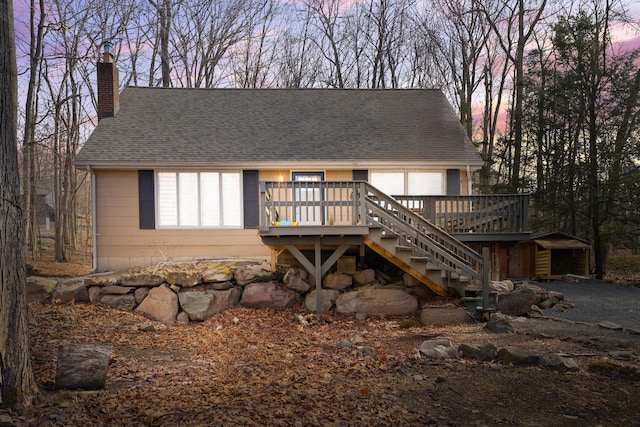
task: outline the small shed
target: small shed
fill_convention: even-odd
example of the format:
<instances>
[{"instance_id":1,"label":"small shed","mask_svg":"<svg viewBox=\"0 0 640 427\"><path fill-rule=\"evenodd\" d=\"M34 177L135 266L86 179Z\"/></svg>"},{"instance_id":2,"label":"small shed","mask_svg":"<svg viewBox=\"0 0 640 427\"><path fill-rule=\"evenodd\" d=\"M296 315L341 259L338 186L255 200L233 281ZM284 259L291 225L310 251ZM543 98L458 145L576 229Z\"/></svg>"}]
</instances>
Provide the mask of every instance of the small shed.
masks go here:
<instances>
[{"instance_id":1,"label":"small shed","mask_svg":"<svg viewBox=\"0 0 640 427\"><path fill-rule=\"evenodd\" d=\"M535 247L535 272L537 277L542 280L549 280L558 279L568 274L587 276L589 275L589 268L590 246L588 242L582 239L560 232L553 232L532 236Z\"/></svg>"}]
</instances>

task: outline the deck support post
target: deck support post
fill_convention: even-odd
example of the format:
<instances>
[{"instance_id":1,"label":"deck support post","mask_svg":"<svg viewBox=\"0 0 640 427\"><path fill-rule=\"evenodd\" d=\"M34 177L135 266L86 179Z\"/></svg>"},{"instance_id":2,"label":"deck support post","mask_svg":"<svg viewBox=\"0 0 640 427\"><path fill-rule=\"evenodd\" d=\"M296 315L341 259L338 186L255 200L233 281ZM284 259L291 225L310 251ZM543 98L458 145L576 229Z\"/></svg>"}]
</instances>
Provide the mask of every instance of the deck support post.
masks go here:
<instances>
[{"instance_id":1,"label":"deck support post","mask_svg":"<svg viewBox=\"0 0 640 427\"><path fill-rule=\"evenodd\" d=\"M482 250L483 265L482 266L482 308L485 313L490 310L489 304L489 286L490 264L490 251L489 247L483 247Z\"/></svg>"},{"instance_id":2,"label":"deck support post","mask_svg":"<svg viewBox=\"0 0 640 427\"><path fill-rule=\"evenodd\" d=\"M315 270L314 274L316 291L316 313L318 317L321 316L322 310L322 295L321 291L322 281L322 271L321 254L321 250L320 237L316 235L314 244L315 254Z\"/></svg>"}]
</instances>

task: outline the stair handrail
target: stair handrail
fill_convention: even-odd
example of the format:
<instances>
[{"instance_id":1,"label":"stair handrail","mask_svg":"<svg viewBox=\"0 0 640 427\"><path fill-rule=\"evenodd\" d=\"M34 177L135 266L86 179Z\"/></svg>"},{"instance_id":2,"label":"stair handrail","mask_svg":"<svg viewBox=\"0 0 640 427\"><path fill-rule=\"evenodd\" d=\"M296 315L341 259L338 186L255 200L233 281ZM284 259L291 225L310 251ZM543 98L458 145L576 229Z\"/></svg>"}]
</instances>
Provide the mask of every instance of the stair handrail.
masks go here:
<instances>
[{"instance_id":1,"label":"stair handrail","mask_svg":"<svg viewBox=\"0 0 640 427\"><path fill-rule=\"evenodd\" d=\"M366 217L370 225L379 225L400 236L398 229L408 229L410 236L415 238L416 242L410 242L414 250L421 251L428 255L432 256L434 261L440 264L450 271L462 270L475 278L483 281L488 280L483 275L485 261L484 257L474 250L412 211L390 196L366 182L365 206ZM390 222L391 227L387 226L368 212L376 213ZM392 230L394 225L397 230Z\"/></svg>"}]
</instances>

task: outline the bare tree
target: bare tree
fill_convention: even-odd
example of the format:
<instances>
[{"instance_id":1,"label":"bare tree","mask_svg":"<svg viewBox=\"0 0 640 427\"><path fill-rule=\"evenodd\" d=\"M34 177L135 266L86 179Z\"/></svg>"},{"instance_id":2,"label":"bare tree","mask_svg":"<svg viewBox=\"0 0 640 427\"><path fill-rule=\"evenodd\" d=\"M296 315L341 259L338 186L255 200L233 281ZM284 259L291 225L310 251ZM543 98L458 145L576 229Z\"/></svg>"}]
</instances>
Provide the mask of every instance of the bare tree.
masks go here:
<instances>
[{"instance_id":1,"label":"bare tree","mask_svg":"<svg viewBox=\"0 0 640 427\"><path fill-rule=\"evenodd\" d=\"M31 364L29 345L29 335L26 299L26 259L23 216L20 192L20 175L18 167L17 142L17 75L13 20L13 1L0 0L0 194L0 225L2 229L0 236L0 378L1 396L0 403L17 408L30 405L37 391L37 387Z\"/></svg>"}]
</instances>

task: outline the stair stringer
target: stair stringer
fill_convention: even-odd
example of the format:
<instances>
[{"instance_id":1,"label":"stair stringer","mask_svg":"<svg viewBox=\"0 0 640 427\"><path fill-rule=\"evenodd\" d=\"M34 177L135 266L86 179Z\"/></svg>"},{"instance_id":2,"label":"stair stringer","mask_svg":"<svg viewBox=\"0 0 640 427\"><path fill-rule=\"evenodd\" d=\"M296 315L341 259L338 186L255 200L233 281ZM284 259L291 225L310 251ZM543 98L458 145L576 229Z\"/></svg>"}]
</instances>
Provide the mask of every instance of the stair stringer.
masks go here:
<instances>
[{"instance_id":1,"label":"stair stringer","mask_svg":"<svg viewBox=\"0 0 640 427\"><path fill-rule=\"evenodd\" d=\"M364 237L364 244L371 249L422 283L438 295L443 296L450 296L449 292L439 284L427 275L427 272L423 273L416 269L414 265L410 265L388 250L380 243L374 240L369 236ZM439 269L431 273L435 276L441 277L441 273Z\"/></svg>"}]
</instances>

